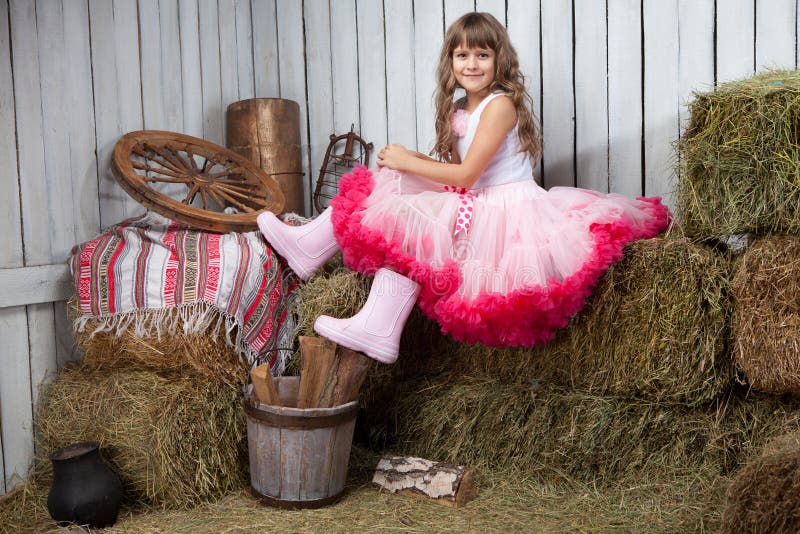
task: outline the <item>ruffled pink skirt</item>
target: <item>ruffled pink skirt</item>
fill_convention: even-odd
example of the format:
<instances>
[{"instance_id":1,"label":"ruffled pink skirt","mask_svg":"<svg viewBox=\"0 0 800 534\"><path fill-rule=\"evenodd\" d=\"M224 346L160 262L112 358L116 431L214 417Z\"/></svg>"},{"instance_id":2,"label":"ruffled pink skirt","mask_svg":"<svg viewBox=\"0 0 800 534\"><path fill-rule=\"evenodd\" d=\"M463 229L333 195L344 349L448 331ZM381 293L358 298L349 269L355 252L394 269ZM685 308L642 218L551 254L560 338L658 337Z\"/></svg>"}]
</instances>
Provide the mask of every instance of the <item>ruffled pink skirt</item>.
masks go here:
<instances>
[{"instance_id":1,"label":"ruffled pink skirt","mask_svg":"<svg viewBox=\"0 0 800 534\"><path fill-rule=\"evenodd\" d=\"M468 196L421 177L384 168L370 170L360 166L340 180L339 193L332 201L334 232L348 267L370 276L382 267L389 267L421 284L418 304L425 314L440 324L443 332L460 341L482 343L488 346L531 346L549 341L581 307L602 274L614 262L621 258L624 245L632 240L653 237L667 228L670 212L657 198L631 199L616 195L560 186L545 191L532 180L474 190ZM466 232L457 224L466 212L472 214Z\"/></svg>"}]
</instances>

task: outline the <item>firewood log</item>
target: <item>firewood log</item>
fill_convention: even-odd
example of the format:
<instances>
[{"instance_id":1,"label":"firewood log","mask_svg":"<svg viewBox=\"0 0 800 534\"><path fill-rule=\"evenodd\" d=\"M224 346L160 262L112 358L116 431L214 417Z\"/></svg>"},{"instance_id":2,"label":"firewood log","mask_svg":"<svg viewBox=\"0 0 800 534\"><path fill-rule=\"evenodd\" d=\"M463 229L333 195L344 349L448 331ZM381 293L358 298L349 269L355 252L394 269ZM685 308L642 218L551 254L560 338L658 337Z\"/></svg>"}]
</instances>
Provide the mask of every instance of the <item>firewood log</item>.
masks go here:
<instances>
[{"instance_id":1,"label":"firewood log","mask_svg":"<svg viewBox=\"0 0 800 534\"><path fill-rule=\"evenodd\" d=\"M373 479L374 484L393 493L398 493L409 496L421 498L452 507L460 507L477 496L477 489L474 484L472 469L462 466L441 462L436 462L420 458L393 456L387 456L382 458L378 464Z\"/></svg>"}]
</instances>

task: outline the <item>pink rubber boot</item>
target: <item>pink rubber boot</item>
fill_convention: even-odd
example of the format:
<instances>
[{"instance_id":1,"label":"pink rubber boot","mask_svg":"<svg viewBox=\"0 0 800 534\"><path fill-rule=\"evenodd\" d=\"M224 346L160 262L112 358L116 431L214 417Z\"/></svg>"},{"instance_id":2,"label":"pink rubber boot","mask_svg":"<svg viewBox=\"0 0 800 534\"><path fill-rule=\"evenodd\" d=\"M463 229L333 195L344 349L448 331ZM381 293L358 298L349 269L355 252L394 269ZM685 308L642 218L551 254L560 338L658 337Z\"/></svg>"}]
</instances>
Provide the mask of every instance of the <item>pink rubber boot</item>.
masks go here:
<instances>
[{"instance_id":1,"label":"pink rubber boot","mask_svg":"<svg viewBox=\"0 0 800 534\"><path fill-rule=\"evenodd\" d=\"M272 212L266 211L260 214L257 218L258 227L267 241L278 254L286 259L293 271L303 280L307 280L320 267L337 252L338 248L333 232L331 217L332 208L328 208L307 224L300 226L294 226L288 225L279 220Z\"/></svg>"},{"instance_id":2,"label":"pink rubber boot","mask_svg":"<svg viewBox=\"0 0 800 534\"><path fill-rule=\"evenodd\" d=\"M324 315L317 318L313 327L317 333L345 347L361 352L374 359L387 364L394 363L398 356L401 335L406 321L416 301L420 289L418 284L406 277L387 269L381 268L376 274L367 300L363 308L354 316L348 319L337 319Z\"/></svg>"}]
</instances>

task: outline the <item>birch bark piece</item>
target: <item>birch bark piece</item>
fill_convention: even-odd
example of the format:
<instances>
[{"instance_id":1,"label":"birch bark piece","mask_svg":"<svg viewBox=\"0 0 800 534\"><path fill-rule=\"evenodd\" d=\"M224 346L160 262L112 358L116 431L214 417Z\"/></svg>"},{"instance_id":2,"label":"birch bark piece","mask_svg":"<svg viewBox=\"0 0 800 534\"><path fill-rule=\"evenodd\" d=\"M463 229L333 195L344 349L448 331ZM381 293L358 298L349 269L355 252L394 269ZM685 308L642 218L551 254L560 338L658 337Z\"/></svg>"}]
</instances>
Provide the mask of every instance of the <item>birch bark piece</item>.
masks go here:
<instances>
[{"instance_id":1,"label":"birch bark piece","mask_svg":"<svg viewBox=\"0 0 800 534\"><path fill-rule=\"evenodd\" d=\"M387 456L380 459L373 478L373 483L379 487L394 493L421 498L449 506L454 507L462 506L477 496L477 489L474 484L472 469L466 467L453 464L412 457Z\"/></svg>"}]
</instances>

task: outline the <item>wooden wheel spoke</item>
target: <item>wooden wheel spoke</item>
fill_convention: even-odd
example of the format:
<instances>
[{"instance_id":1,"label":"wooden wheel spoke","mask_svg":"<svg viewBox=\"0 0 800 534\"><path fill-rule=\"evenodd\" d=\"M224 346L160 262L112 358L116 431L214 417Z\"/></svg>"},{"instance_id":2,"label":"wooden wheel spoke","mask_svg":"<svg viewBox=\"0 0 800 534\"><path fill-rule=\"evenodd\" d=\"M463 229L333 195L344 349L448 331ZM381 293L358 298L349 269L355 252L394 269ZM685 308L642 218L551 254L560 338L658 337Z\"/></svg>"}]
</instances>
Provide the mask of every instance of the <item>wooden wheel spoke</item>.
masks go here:
<instances>
[{"instance_id":1,"label":"wooden wheel spoke","mask_svg":"<svg viewBox=\"0 0 800 534\"><path fill-rule=\"evenodd\" d=\"M209 188L203 190L216 202L219 207L224 209L225 207L225 202L217 195L215 191Z\"/></svg>"},{"instance_id":2,"label":"wooden wheel spoke","mask_svg":"<svg viewBox=\"0 0 800 534\"><path fill-rule=\"evenodd\" d=\"M192 169L194 170L198 170L198 167L194 157L194 153L192 151L189 147L186 147L186 152Z\"/></svg>"},{"instance_id":3,"label":"wooden wheel spoke","mask_svg":"<svg viewBox=\"0 0 800 534\"><path fill-rule=\"evenodd\" d=\"M185 175L179 174L168 169L150 166L142 163L136 162L132 162L132 166L137 169L145 171L172 177L178 179L182 181L188 181L188 179Z\"/></svg>"},{"instance_id":4,"label":"wooden wheel spoke","mask_svg":"<svg viewBox=\"0 0 800 534\"><path fill-rule=\"evenodd\" d=\"M209 205L208 196L206 191L203 187L200 191L201 200L203 204L203 209L207 209Z\"/></svg>"},{"instance_id":5,"label":"wooden wheel spoke","mask_svg":"<svg viewBox=\"0 0 800 534\"><path fill-rule=\"evenodd\" d=\"M167 144L164 147L160 147L156 149L159 154L168 161L170 161L173 165L177 166L179 170L184 171L188 171L189 169L188 165L181 159L177 152L172 145Z\"/></svg>"},{"instance_id":6,"label":"wooden wheel spoke","mask_svg":"<svg viewBox=\"0 0 800 534\"><path fill-rule=\"evenodd\" d=\"M157 148L145 144L144 148L136 147L132 149L133 152L147 160L178 173L185 173L185 169L177 167L168 160L164 159L163 155L159 153Z\"/></svg>"},{"instance_id":7,"label":"wooden wheel spoke","mask_svg":"<svg viewBox=\"0 0 800 534\"><path fill-rule=\"evenodd\" d=\"M212 169L215 164L213 160L206 157L201 172L205 174L211 167Z\"/></svg>"},{"instance_id":8,"label":"wooden wheel spoke","mask_svg":"<svg viewBox=\"0 0 800 534\"><path fill-rule=\"evenodd\" d=\"M225 171L214 173L208 173L208 177L216 180L217 179L223 176L228 176L234 174L241 175L244 171L244 169L240 167L237 167L232 169L226 169Z\"/></svg>"},{"instance_id":9,"label":"wooden wheel spoke","mask_svg":"<svg viewBox=\"0 0 800 534\"><path fill-rule=\"evenodd\" d=\"M238 208L247 212L253 212L254 210L250 207L244 204L238 200L234 198L225 191L219 188L215 188L216 192L232 204ZM213 190L209 189L209 193Z\"/></svg>"},{"instance_id":10,"label":"wooden wheel spoke","mask_svg":"<svg viewBox=\"0 0 800 534\"><path fill-rule=\"evenodd\" d=\"M256 185L251 183L238 181L234 180L226 180L215 180L214 184L223 186L227 188L239 191L243 193L251 193L258 192L260 188Z\"/></svg>"},{"instance_id":11,"label":"wooden wheel spoke","mask_svg":"<svg viewBox=\"0 0 800 534\"><path fill-rule=\"evenodd\" d=\"M201 188L199 184L195 183L190 189L188 195L183 199L182 203L187 205L190 204L193 199L198 192Z\"/></svg>"},{"instance_id":12,"label":"wooden wheel spoke","mask_svg":"<svg viewBox=\"0 0 800 534\"><path fill-rule=\"evenodd\" d=\"M255 203L261 206L267 205L265 199L255 196L251 194L249 195L233 189L228 186L218 184L214 184L218 190L223 191L229 194L235 196L251 203Z\"/></svg>"},{"instance_id":13,"label":"wooden wheel spoke","mask_svg":"<svg viewBox=\"0 0 800 534\"><path fill-rule=\"evenodd\" d=\"M154 176L146 177L145 180L147 182L174 183L187 184L189 180L185 178L169 178Z\"/></svg>"}]
</instances>

